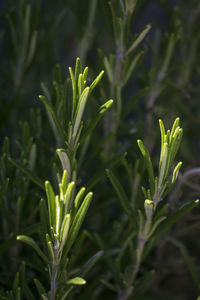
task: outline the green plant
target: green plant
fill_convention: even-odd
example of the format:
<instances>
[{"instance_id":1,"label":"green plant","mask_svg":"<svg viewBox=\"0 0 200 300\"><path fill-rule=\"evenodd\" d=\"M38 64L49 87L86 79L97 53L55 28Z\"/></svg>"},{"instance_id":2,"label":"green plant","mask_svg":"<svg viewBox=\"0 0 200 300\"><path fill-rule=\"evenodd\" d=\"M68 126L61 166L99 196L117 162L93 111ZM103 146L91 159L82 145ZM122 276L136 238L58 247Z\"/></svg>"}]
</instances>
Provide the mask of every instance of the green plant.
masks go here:
<instances>
[{"instance_id":1,"label":"green plant","mask_svg":"<svg viewBox=\"0 0 200 300\"><path fill-rule=\"evenodd\" d=\"M107 171L108 176L118 196L122 206L129 220L132 233L130 232L119 254L119 258L115 260L118 268L122 267L121 263L122 255L125 255L126 248L130 245L131 240L136 240L136 249L133 248L131 253L129 265L125 270L124 274L120 279L121 283L121 287L116 286L111 289L115 290L118 294L120 299L127 299L131 296L136 296L142 285L147 284L152 278L154 272L150 272L148 276L140 281L136 285L135 281L140 268L143 257L146 256L146 252L150 250L162 231L167 229L180 217L189 210L198 205L199 201L198 200L185 206L180 209L180 216L176 211L176 217L172 218L164 216L169 205L167 204L161 206L160 203L166 196L174 185L178 175L182 162L180 162L176 165L171 175L172 168L181 140L183 131L179 124L180 120L178 117L174 123L171 130L166 131L162 121L159 120L161 135L161 147L158 174L155 178L152 161L149 152L141 140L138 140L138 145L144 158L145 163L148 173L150 188L141 187L145 198L144 205L144 214L140 209L137 214L139 214L137 224L135 221L134 203L129 202L127 195L120 183L112 171L108 170ZM160 229L159 223L163 223L163 228Z\"/></svg>"},{"instance_id":2,"label":"green plant","mask_svg":"<svg viewBox=\"0 0 200 300\"><path fill-rule=\"evenodd\" d=\"M0 127L1 133L0 150L0 300L69 299L161 300L196 299L200 295L199 245L199 193L199 87L199 4L197 0L179 1L92 0L88 1L69 0L51 1L10 0L1 2L0 63ZM75 68L69 68L69 74L65 76L65 68L74 62L76 56ZM160 139L156 124L160 118L161 148L159 152ZM180 125L181 118L184 131L184 139ZM42 96L37 97L41 86Z\"/></svg>"}]
</instances>

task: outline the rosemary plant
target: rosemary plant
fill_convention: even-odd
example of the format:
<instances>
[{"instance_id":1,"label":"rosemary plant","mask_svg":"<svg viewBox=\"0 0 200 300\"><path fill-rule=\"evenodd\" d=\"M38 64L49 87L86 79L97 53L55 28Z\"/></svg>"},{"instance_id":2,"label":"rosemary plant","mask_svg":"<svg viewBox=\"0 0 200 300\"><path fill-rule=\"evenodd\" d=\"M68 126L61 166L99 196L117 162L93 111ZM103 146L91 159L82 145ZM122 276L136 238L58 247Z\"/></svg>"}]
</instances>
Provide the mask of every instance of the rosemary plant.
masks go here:
<instances>
[{"instance_id":1,"label":"rosemary plant","mask_svg":"<svg viewBox=\"0 0 200 300\"><path fill-rule=\"evenodd\" d=\"M72 1L9 0L0 2L0 57L1 63L0 74L0 233L0 300L35 300L39 299L54 300L116 299L121 300L174 300L183 299L200 300L199 223L199 177L200 173L199 162L199 84L200 8L199 1L104 0ZM156 125L160 118L161 143ZM75 66L68 69L65 76L65 67L73 64L75 59ZM164 129L174 121L170 130ZM42 90L38 100L38 90Z\"/></svg>"}]
</instances>

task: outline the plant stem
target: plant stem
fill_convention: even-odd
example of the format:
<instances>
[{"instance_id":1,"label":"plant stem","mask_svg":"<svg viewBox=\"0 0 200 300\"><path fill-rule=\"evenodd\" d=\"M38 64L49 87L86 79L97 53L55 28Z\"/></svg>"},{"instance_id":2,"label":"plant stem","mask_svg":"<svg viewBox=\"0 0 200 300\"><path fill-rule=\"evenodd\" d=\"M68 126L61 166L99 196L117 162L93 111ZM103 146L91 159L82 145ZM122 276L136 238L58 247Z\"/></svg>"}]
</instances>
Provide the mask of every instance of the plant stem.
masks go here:
<instances>
[{"instance_id":1,"label":"plant stem","mask_svg":"<svg viewBox=\"0 0 200 300\"><path fill-rule=\"evenodd\" d=\"M52 264L51 269L50 287L50 300L55 300L56 298L57 286L57 282L58 268L60 259L59 258L59 253L58 248L59 250L58 240L56 240L56 243L54 247L55 259Z\"/></svg>"}]
</instances>

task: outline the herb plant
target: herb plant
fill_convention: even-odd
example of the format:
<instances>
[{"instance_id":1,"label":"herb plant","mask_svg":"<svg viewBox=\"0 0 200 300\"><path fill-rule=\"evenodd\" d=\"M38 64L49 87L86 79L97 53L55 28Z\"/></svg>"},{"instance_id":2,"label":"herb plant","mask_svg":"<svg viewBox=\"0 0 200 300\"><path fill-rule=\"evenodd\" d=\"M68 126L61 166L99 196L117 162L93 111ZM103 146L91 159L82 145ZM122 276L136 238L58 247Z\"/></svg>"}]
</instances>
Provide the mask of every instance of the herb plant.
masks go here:
<instances>
[{"instance_id":1,"label":"herb plant","mask_svg":"<svg viewBox=\"0 0 200 300\"><path fill-rule=\"evenodd\" d=\"M198 238L199 220L199 101L199 4L197 0L188 2L182 1L91 0L85 1L72 0L50 1L11 1L2 1L0 40L1 64L0 127L1 131L0 150L0 218L1 237L0 244L0 300L40 299L59 300L69 299L168 300L199 300L200 288L199 251L200 247ZM74 65L68 69L65 74L67 65Z\"/></svg>"}]
</instances>

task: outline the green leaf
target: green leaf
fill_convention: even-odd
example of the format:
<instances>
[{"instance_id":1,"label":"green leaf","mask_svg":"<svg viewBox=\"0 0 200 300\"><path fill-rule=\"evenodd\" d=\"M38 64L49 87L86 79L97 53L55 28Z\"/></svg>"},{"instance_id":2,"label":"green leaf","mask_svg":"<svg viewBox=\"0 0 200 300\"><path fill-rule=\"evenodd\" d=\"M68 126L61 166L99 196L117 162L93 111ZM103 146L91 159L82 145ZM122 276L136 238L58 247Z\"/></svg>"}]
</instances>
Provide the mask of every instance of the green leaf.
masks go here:
<instances>
[{"instance_id":1,"label":"green leaf","mask_svg":"<svg viewBox=\"0 0 200 300\"><path fill-rule=\"evenodd\" d=\"M59 235L60 231L61 215L61 206L59 197L58 194L55 198L56 208L56 215L55 219L56 217L55 224L56 234Z\"/></svg>"},{"instance_id":2,"label":"green leaf","mask_svg":"<svg viewBox=\"0 0 200 300\"><path fill-rule=\"evenodd\" d=\"M25 279L25 263L26 262L22 261L19 271L19 277L21 292L23 298L24 293Z\"/></svg>"},{"instance_id":3,"label":"green leaf","mask_svg":"<svg viewBox=\"0 0 200 300\"><path fill-rule=\"evenodd\" d=\"M34 278L34 282L37 290L40 296L44 294L46 294L46 292L44 286L42 284L38 279Z\"/></svg>"},{"instance_id":4,"label":"green leaf","mask_svg":"<svg viewBox=\"0 0 200 300\"><path fill-rule=\"evenodd\" d=\"M45 188L47 196L48 202L49 215L50 223L50 227L53 227L55 230L56 222L56 204L55 195L52 187L50 182L48 181L46 181L45 184Z\"/></svg>"},{"instance_id":5,"label":"green leaf","mask_svg":"<svg viewBox=\"0 0 200 300\"><path fill-rule=\"evenodd\" d=\"M56 64L54 68L54 79L57 83L62 84L63 81L62 74L61 66L58 64Z\"/></svg>"},{"instance_id":6,"label":"green leaf","mask_svg":"<svg viewBox=\"0 0 200 300\"><path fill-rule=\"evenodd\" d=\"M130 220L133 218L132 210L129 203L127 196L121 184L117 178L111 170L107 169L106 168L106 172L108 177L109 178L118 197L122 207L128 216L129 216Z\"/></svg>"},{"instance_id":7,"label":"green leaf","mask_svg":"<svg viewBox=\"0 0 200 300\"><path fill-rule=\"evenodd\" d=\"M26 66L28 67L32 61L32 60L34 56L37 42L37 31L34 31L31 37L30 43L29 50L27 57Z\"/></svg>"},{"instance_id":8,"label":"green leaf","mask_svg":"<svg viewBox=\"0 0 200 300\"><path fill-rule=\"evenodd\" d=\"M83 266L80 271L80 275L83 276L89 272L97 262L99 260L100 260L104 253L104 251L99 251L89 259Z\"/></svg>"},{"instance_id":9,"label":"green leaf","mask_svg":"<svg viewBox=\"0 0 200 300\"><path fill-rule=\"evenodd\" d=\"M168 45L167 48L166 53L162 67L160 71L159 76L160 81L164 79L166 75L167 71L174 48L176 40L175 34L173 33L171 33L170 38L167 45Z\"/></svg>"},{"instance_id":10,"label":"green leaf","mask_svg":"<svg viewBox=\"0 0 200 300\"><path fill-rule=\"evenodd\" d=\"M17 272L14 279L12 290L15 295L17 295L17 291L19 286L19 272Z\"/></svg>"},{"instance_id":11,"label":"green leaf","mask_svg":"<svg viewBox=\"0 0 200 300\"><path fill-rule=\"evenodd\" d=\"M44 261L44 263L45 261L48 265L49 261L48 259L37 245L35 241L31 238L27 236L23 235L18 235L17 238L18 241L21 241L25 243L34 248L37 253Z\"/></svg>"},{"instance_id":12,"label":"green leaf","mask_svg":"<svg viewBox=\"0 0 200 300\"><path fill-rule=\"evenodd\" d=\"M82 140L85 140L87 136L89 136L92 132L100 120L103 116L106 111L110 108L114 101L112 100L108 100L107 102L102 105L99 109L97 113L91 120L87 126L87 127L83 135L82 136Z\"/></svg>"},{"instance_id":13,"label":"green leaf","mask_svg":"<svg viewBox=\"0 0 200 300\"><path fill-rule=\"evenodd\" d=\"M67 181L67 170L64 170L63 173L60 188L61 186L62 193L65 194L66 192L68 182Z\"/></svg>"},{"instance_id":14,"label":"green leaf","mask_svg":"<svg viewBox=\"0 0 200 300\"><path fill-rule=\"evenodd\" d=\"M76 278L71 279L66 282L67 285L82 285L86 284L86 282L83 278L79 277L74 277Z\"/></svg>"},{"instance_id":15,"label":"green leaf","mask_svg":"<svg viewBox=\"0 0 200 300\"><path fill-rule=\"evenodd\" d=\"M167 143L164 143L161 151L160 160L159 172L158 181L158 189L162 189L161 188L165 181L166 177L168 174L168 163L167 165L169 152L169 147Z\"/></svg>"},{"instance_id":16,"label":"green leaf","mask_svg":"<svg viewBox=\"0 0 200 300\"><path fill-rule=\"evenodd\" d=\"M192 209L198 206L199 206L199 200L196 200L191 202L187 204L186 204L180 208L174 213L170 216L156 229L155 234L156 236L159 235L163 234L166 231L177 221L184 215L187 213Z\"/></svg>"},{"instance_id":17,"label":"green leaf","mask_svg":"<svg viewBox=\"0 0 200 300\"><path fill-rule=\"evenodd\" d=\"M46 200L42 199L40 201L40 232L44 235L48 232L49 228L49 224L48 213L45 201Z\"/></svg>"},{"instance_id":18,"label":"green leaf","mask_svg":"<svg viewBox=\"0 0 200 300\"><path fill-rule=\"evenodd\" d=\"M69 71L71 79L72 85L73 101L73 115L74 115L76 108L77 102L76 98L77 100L77 94L76 85L76 81L75 81L73 72L71 67L69 67Z\"/></svg>"},{"instance_id":19,"label":"green leaf","mask_svg":"<svg viewBox=\"0 0 200 300\"><path fill-rule=\"evenodd\" d=\"M69 211L71 207L72 197L71 197L73 189L75 185L75 182L72 181L72 182L68 184L67 190L64 196L63 203L64 201L65 209L64 213L67 214Z\"/></svg>"},{"instance_id":20,"label":"green leaf","mask_svg":"<svg viewBox=\"0 0 200 300\"><path fill-rule=\"evenodd\" d=\"M105 55L104 60L104 64L108 78L110 83L114 82L113 81L113 74L112 69L109 62L107 57Z\"/></svg>"},{"instance_id":21,"label":"green leaf","mask_svg":"<svg viewBox=\"0 0 200 300\"><path fill-rule=\"evenodd\" d=\"M9 178L6 178L6 179L1 189L0 194L0 205L1 207L1 203L6 193L8 186L9 182Z\"/></svg>"},{"instance_id":22,"label":"green leaf","mask_svg":"<svg viewBox=\"0 0 200 300\"><path fill-rule=\"evenodd\" d=\"M113 28L115 40L116 42L118 39L118 33L117 26L118 28L117 23L117 19L115 15L113 5L111 1L108 2L108 3L110 7L111 11L113 24Z\"/></svg>"},{"instance_id":23,"label":"green leaf","mask_svg":"<svg viewBox=\"0 0 200 300\"><path fill-rule=\"evenodd\" d=\"M56 152L59 157L60 160L62 165L63 171L67 170L65 171L67 171L67 175L68 181L71 175L71 167L70 160L65 150L63 149L57 149Z\"/></svg>"},{"instance_id":24,"label":"green leaf","mask_svg":"<svg viewBox=\"0 0 200 300\"><path fill-rule=\"evenodd\" d=\"M90 94L96 86L98 84L102 77L104 73L104 71L102 70L92 83L90 86Z\"/></svg>"},{"instance_id":25,"label":"green leaf","mask_svg":"<svg viewBox=\"0 0 200 300\"><path fill-rule=\"evenodd\" d=\"M74 206L76 210L79 208L80 204L85 192L86 188L84 187L82 187L79 191L75 198L74 202Z\"/></svg>"},{"instance_id":26,"label":"green leaf","mask_svg":"<svg viewBox=\"0 0 200 300\"><path fill-rule=\"evenodd\" d=\"M82 93L78 102L77 109L76 109L74 125L73 132L73 137L75 141L75 139L77 134L82 118L85 107L89 93L90 89L89 87L86 87Z\"/></svg>"},{"instance_id":27,"label":"green leaf","mask_svg":"<svg viewBox=\"0 0 200 300\"><path fill-rule=\"evenodd\" d=\"M83 72L82 81L85 82L87 78L88 71L88 67L85 67L84 71Z\"/></svg>"},{"instance_id":28,"label":"green leaf","mask_svg":"<svg viewBox=\"0 0 200 300\"><path fill-rule=\"evenodd\" d=\"M147 34L151 28L151 25L148 24L139 34L137 38L134 40L132 44L126 52L125 54L126 56L132 52L142 41Z\"/></svg>"},{"instance_id":29,"label":"green leaf","mask_svg":"<svg viewBox=\"0 0 200 300\"><path fill-rule=\"evenodd\" d=\"M173 176L172 177L171 183L174 184L178 176L180 168L182 164L182 162L179 162L176 166L173 172Z\"/></svg>"},{"instance_id":30,"label":"green leaf","mask_svg":"<svg viewBox=\"0 0 200 300\"><path fill-rule=\"evenodd\" d=\"M123 86L127 83L135 68L138 62L143 55L144 53L144 51L140 51L135 57L129 65L129 67L125 75L124 76L123 82L122 85Z\"/></svg>"},{"instance_id":31,"label":"green leaf","mask_svg":"<svg viewBox=\"0 0 200 300\"><path fill-rule=\"evenodd\" d=\"M181 252L185 262L190 274L191 274L192 279L197 290L199 292L200 290L199 275L198 275L196 267L193 262L189 254L186 249L182 247L181 250Z\"/></svg>"},{"instance_id":32,"label":"green leaf","mask_svg":"<svg viewBox=\"0 0 200 300\"><path fill-rule=\"evenodd\" d=\"M60 136L65 142L66 138L63 130L62 129L60 124L58 120L57 119L54 109L45 96L39 95L39 99L42 101L46 108L50 113L55 125Z\"/></svg>"},{"instance_id":33,"label":"green leaf","mask_svg":"<svg viewBox=\"0 0 200 300\"><path fill-rule=\"evenodd\" d=\"M53 263L55 263L55 257L52 243L49 235L47 233L46 235L46 239L47 245L49 252L52 262Z\"/></svg>"},{"instance_id":34,"label":"green leaf","mask_svg":"<svg viewBox=\"0 0 200 300\"><path fill-rule=\"evenodd\" d=\"M143 277L136 281L134 290L132 296L134 297L145 294L145 293L150 286L152 282L153 278L155 274L155 272L156 271L152 270L148 272L146 272L146 273Z\"/></svg>"},{"instance_id":35,"label":"green leaf","mask_svg":"<svg viewBox=\"0 0 200 300\"><path fill-rule=\"evenodd\" d=\"M68 242L66 246L66 253L68 253L68 252L72 246L77 236L84 219L92 199L93 194L91 192L87 194L83 201L83 202L75 216L69 232L68 238Z\"/></svg>"},{"instance_id":36,"label":"green leaf","mask_svg":"<svg viewBox=\"0 0 200 300\"><path fill-rule=\"evenodd\" d=\"M78 82L78 95L79 99L82 93L84 88L82 82L82 76L84 75L80 74L79 73Z\"/></svg>"},{"instance_id":37,"label":"green leaf","mask_svg":"<svg viewBox=\"0 0 200 300\"><path fill-rule=\"evenodd\" d=\"M14 165L16 167L30 179L36 184L43 189L44 189L44 185L42 181L35 175L21 164L16 161L16 160L11 158L10 156L8 159L10 163Z\"/></svg>"},{"instance_id":38,"label":"green leaf","mask_svg":"<svg viewBox=\"0 0 200 300\"><path fill-rule=\"evenodd\" d=\"M171 141L171 140L175 132L175 131L179 125L180 123L180 118L176 118L172 127L172 129L170 135L170 143Z\"/></svg>"},{"instance_id":39,"label":"green leaf","mask_svg":"<svg viewBox=\"0 0 200 300\"><path fill-rule=\"evenodd\" d=\"M64 249L63 248L67 240L69 230L70 226L71 217L70 214L67 214L67 216L66 214L62 223L60 237L60 243L61 241L60 249Z\"/></svg>"},{"instance_id":40,"label":"green leaf","mask_svg":"<svg viewBox=\"0 0 200 300\"><path fill-rule=\"evenodd\" d=\"M160 129L161 133L161 150L162 148L164 143L165 135L165 128L163 123L162 120L159 120Z\"/></svg>"},{"instance_id":41,"label":"green leaf","mask_svg":"<svg viewBox=\"0 0 200 300\"><path fill-rule=\"evenodd\" d=\"M81 61L79 57L78 56L76 60L75 71L75 81L76 85L78 82L78 78L80 73L82 73L82 70Z\"/></svg>"},{"instance_id":42,"label":"green leaf","mask_svg":"<svg viewBox=\"0 0 200 300\"><path fill-rule=\"evenodd\" d=\"M146 165L149 177L150 185L151 189L151 193L153 196L155 188L154 183L155 179L154 176L153 166L152 164L150 155L147 149L141 140L138 140L137 142L143 156L145 160Z\"/></svg>"}]
</instances>

